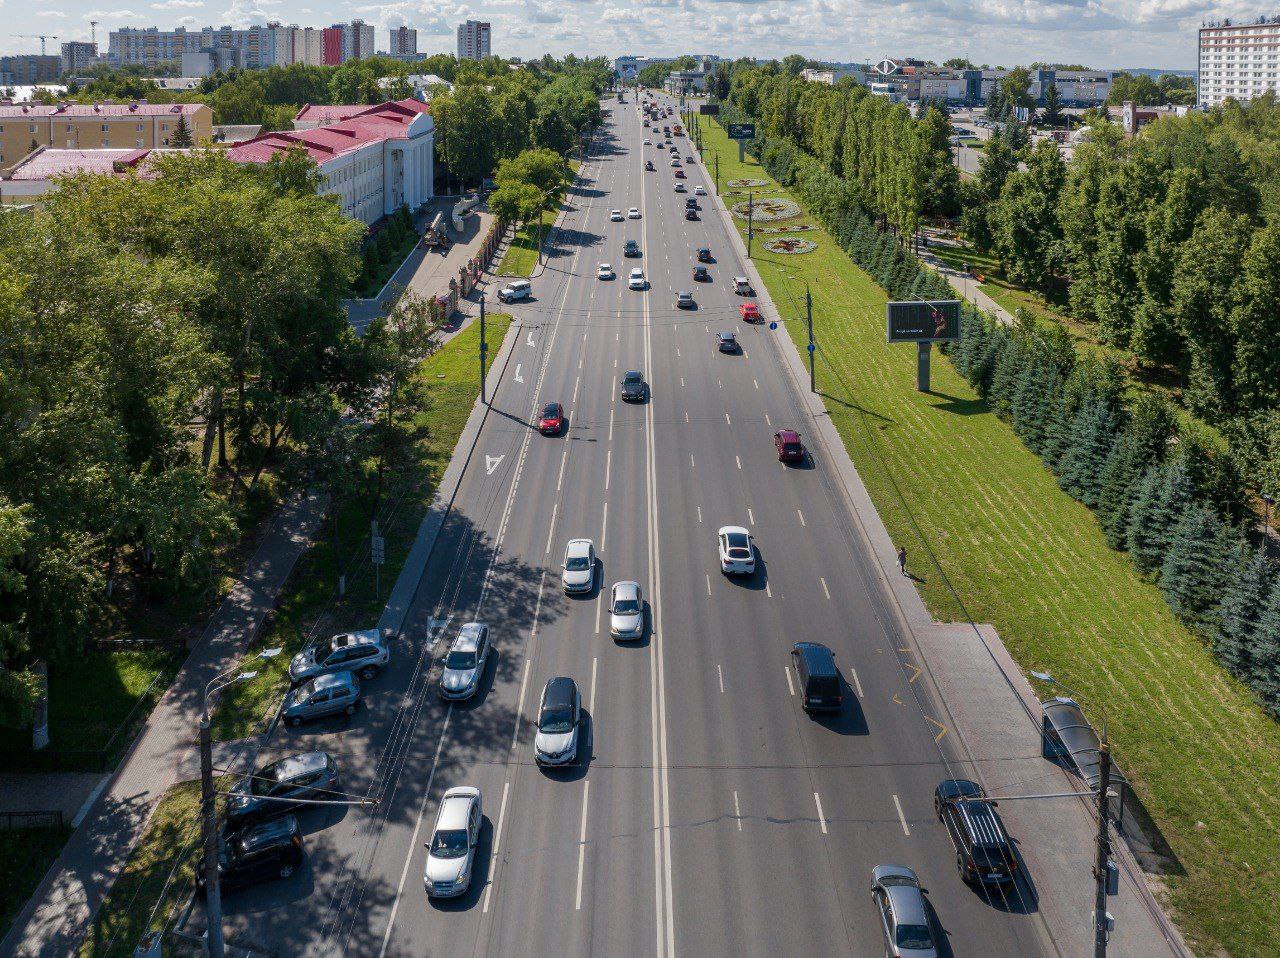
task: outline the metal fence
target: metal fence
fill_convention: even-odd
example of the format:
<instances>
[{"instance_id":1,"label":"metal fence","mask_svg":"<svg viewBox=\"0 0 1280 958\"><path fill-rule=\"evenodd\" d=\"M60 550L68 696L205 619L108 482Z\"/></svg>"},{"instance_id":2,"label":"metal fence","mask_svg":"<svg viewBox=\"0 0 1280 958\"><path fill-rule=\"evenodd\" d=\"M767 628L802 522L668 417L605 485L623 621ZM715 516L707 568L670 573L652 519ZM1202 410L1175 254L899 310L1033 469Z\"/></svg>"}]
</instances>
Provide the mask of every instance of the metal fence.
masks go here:
<instances>
[{"instance_id":1,"label":"metal fence","mask_svg":"<svg viewBox=\"0 0 1280 958\"><path fill-rule=\"evenodd\" d=\"M64 816L62 810L42 810L32 811L0 812L0 830L10 830L41 827L42 828L59 827L63 824Z\"/></svg>"}]
</instances>

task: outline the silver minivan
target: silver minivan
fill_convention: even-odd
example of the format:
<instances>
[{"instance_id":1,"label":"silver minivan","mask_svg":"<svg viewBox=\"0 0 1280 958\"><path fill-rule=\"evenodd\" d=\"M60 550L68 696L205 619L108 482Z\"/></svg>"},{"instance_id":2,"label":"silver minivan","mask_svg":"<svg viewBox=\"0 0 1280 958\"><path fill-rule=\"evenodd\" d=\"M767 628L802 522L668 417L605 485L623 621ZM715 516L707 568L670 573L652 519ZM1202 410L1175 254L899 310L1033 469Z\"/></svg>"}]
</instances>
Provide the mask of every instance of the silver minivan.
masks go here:
<instances>
[{"instance_id":1,"label":"silver minivan","mask_svg":"<svg viewBox=\"0 0 1280 958\"><path fill-rule=\"evenodd\" d=\"M344 671L319 675L295 687L286 695L281 716L287 724L293 727L298 726L304 721L340 713L349 716L355 714L361 698L360 682L352 672Z\"/></svg>"}]
</instances>

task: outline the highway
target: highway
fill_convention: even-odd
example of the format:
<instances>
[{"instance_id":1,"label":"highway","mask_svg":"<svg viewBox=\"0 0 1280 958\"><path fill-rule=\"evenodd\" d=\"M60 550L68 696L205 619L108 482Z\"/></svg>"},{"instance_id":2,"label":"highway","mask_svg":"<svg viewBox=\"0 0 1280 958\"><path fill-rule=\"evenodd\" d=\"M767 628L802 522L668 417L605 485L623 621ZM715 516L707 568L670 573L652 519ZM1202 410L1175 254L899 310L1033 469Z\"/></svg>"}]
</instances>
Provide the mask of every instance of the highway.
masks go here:
<instances>
[{"instance_id":1,"label":"highway","mask_svg":"<svg viewBox=\"0 0 1280 958\"><path fill-rule=\"evenodd\" d=\"M321 747L340 757L348 791L382 799L377 809L304 813L308 861L301 874L227 896L228 930L237 942L269 954L412 956L884 954L877 916L868 892L872 866L906 863L920 874L948 943L942 954L990 956L1056 955L1028 887L986 896L961 883L947 835L932 813L932 791L941 778L970 775L951 736L937 737L945 714L927 677L910 667L912 648L780 353L792 347L783 331L740 324L730 279L745 272L707 195L699 220L686 222L664 150L643 146L639 112L628 98L600 128L531 301L514 306L519 340L495 387L493 406L386 673L368 684L366 707L353 719L277 731L264 757ZM424 848L442 792L463 783L483 789L485 823L473 887L457 902L429 902L423 891ZM576 678L588 717L578 763L567 772L543 771L533 762L533 728L541 686L555 674ZM434 696L440 656L459 625L474 618L490 624L498 653L474 701L448 707ZM833 720L811 719L800 708L786 652L796 640L822 641L834 650L847 683L844 712ZM640 581L648 603L649 631L640 643L617 643L608 634L608 587L623 578ZM718 572L715 532L725 523L749 526L759 546L758 570L750 580L730 581ZM559 567L568 538L594 538L601 562L596 592L571 599L560 590ZM799 429L813 456L805 468L778 463L771 434L783 426ZM562 401L570 424L561 437L543 437L530 426L543 402ZM636 367L652 385L648 403L624 404L618 397L618 378ZM693 252L704 245L713 250L712 283L692 283ZM735 328L745 349L737 356L716 353L714 332ZM627 289L626 273L641 265L652 283L646 293ZM642 219L610 223L609 209L640 207ZM712 186L700 163L686 163L689 185ZM675 309L679 290L694 292L697 310ZM641 243L640 260L621 256L627 238ZM601 261L613 263L618 279L596 280Z\"/></svg>"}]
</instances>

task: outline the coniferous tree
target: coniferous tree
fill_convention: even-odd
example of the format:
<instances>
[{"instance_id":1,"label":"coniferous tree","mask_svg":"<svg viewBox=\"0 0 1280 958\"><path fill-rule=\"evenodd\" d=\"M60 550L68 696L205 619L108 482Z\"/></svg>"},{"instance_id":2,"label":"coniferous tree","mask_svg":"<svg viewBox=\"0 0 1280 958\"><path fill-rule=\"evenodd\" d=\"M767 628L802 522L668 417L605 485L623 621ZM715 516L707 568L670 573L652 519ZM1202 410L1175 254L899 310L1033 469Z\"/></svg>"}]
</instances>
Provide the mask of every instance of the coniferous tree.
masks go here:
<instances>
[{"instance_id":1,"label":"coniferous tree","mask_svg":"<svg viewBox=\"0 0 1280 958\"><path fill-rule=\"evenodd\" d=\"M1125 430L1108 456L1100 476L1100 487L1096 509L1100 525L1110 547L1119 549L1123 547L1132 490L1142 475L1143 466L1147 463L1141 453L1137 439L1131 431Z\"/></svg>"},{"instance_id":2,"label":"coniferous tree","mask_svg":"<svg viewBox=\"0 0 1280 958\"><path fill-rule=\"evenodd\" d=\"M1101 472L1116 441L1116 413L1107 398L1091 396L1080 405L1072 425L1071 442L1060 458L1058 466L1058 479L1060 487L1086 505L1092 507L1097 505L1101 484Z\"/></svg>"},{"instance_id":3,"label":"coniferous tree","mask_svg":"<svg viewBox=\"0 0 1280 958\"><path fill-rule=\"evenodd\" d=\"M1259 696L1264 706L1274 715L1280 715L1280 581L1273 580L1268 599L1259 616L1258 622L1253 634L1252 651L1250 666L1250 684Z\"/></svg>"},{"instance_id":4,"label":"coniferous tree","mask_svg":"<svg viewBox=\"0 0 1280 958\"><path fill-rule=\"evenodd\" d=\"M1185 510L1168 535L1168 543L1159 577L1160 587L1171 609L1184 620L1195 623L1207 621L1210 612L1220 601L1225 583L1224 572L1229 566L1232 551L1222 522L1213 511L1200 504L1194 504Z\"/></svg>"},{"instance_id":5,"label":"coniferous tree","mask_svg":"<svg viewBox=\"0 0 1280 958\"><path fill-rule=\"evenodd\" d=\"M1239 557L1229 570L1229 579L1218 613L1218 625L1214 642L1215 653L1220 662L1238 677L1246 679L1250 676L1253 638L1260 616L1268 597L1274 574L1264 546Z\"/></svg>"},{"instance_id":6,"label":"coniferous tree","mask_svg":"<svg viewBox=\"0 0 1280 958\"><path fill-rule=\"evenodd\" d=\"M1003 418L1008 418L1011 401L1022 370L1026 350L1022 338L1018 335L1002 331L1002 343L998 346L993 365L989 401L994 411Z\"/></svg>"},{"instance_id":7,"label":"coniferous tree","mask_svg":"<svg viewBox=\"0 0 1280 958\"><path fill-rule=\"evenodd\" d=\"M1058 375L1057 370L1050 360L1037 352L1036 358L1026 364L1012 402L1012 420L1015 429L1028 447L1038 454L1043 450L1046 423L1050 413L1049 399L1054 389Z\"/></svg>"},{"instance_id":8,"label":"coniferous tree","mask_svg":"<svg viewBox=\"0 0 1280 958\"><path fill-rule=\"evenodd\" d=\"M1138 569L1145 572L1156 568L1162 560L1162 543L1163 533L1160 515L1160 493L1166 470L1158 466L1150 466L1136 486L1129 509L1129 519L1125 542L1131 560Z\"/></svg>"}]
</instances>

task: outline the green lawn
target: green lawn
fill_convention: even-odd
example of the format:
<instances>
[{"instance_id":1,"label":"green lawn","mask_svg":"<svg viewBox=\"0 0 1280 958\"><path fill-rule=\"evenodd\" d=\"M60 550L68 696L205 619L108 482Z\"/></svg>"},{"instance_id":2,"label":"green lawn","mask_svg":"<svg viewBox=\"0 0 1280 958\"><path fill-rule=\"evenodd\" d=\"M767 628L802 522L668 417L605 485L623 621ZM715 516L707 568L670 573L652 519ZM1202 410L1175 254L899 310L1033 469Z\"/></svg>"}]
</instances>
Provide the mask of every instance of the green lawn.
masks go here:
<instances>
[{"instance_id":1,"label":"green lawn","mask_svg":"<svg viewBox=\"0 0 1280 958\"><path fill-rule=\"evenodd\" d=\"M496 270L499 275L506 275L527 277L531 275L537 261L539 235L544 243L552 227L559 215L560 206L552 210L544 211L539 221L535 220L523 225L516 230L514 237ZM569 165L575 175L580 165L580 160L570 160Z\"/></svg>"},{"instance_id":2,"label":"green lawn","mask_svg":"<svg viewBox=\"0 0 1280 958\"><path fill-rule=\"evenodd\" d=\"M238 739L259 730L287 687L287 664L293 653L300 649L313 629L321 633L370 626L376 621L405 558L479 392L478 326L475 322L422 364L413 382L400 390L401 423L410 442L401 471L387 480L387 501L404 495L393 521L380 527L386 545L386 562L381 571L380 592L376 592L373 571L366 563L361 573L348 581L345 599L331 606L339 566L346 566L351 551L368 531L368 517L360 503L348 502L337 517L343 551L340 557L335 550L331 525L327 523L315 545L302 557L272 621L255 647L283 646L284 654L259 664L259 677L226 689L213 718L213 735L219 741ZM498 313L487 317L488 358L491 365L512 318Z\"/></svg>"},{"instance_id":3,"label":"green lawn","mask_svg":"<svg viewBox=\"0 0 1280 958\"><path fill-rule=\"evenodd\" d=\"M1164 878L1166 901L1199 954L1280 955L1280 727L1265 716L1244 689L1221 670L1203 644L1175 620L1154 586L1138 577L1125 556L1108 548L1091 513L1059 490L1053 477L945 361L934 362L932 395L914 391L914 349L886 345L883 322L885 295L822 231L805 232L820 248L807 256L775 256L755 247L757 265L784 317L799 317L806 283L813 292L819 381L828 409L894 540L905 543L917 562L925 600L938 619L992 622L1022 668L1049 670L1107 715L1117 757L1177 858ZM704 145L720 154L721 177L768 177L757 163L737 164L737 150L715 123L704 123ZM786 327L799 348L805 338L802 324L790 321Z\"/></svg>"},{"instance_id":4,"label":"green lawn","mask_svg":"<svg viewBox=\"0 0 1280 958\"><path fill-rule=\"evenodd\" d=\"M61 826L0 830L0 862L6 863L0 871L0 937L7 932L14 918L29 898L63 847L72 830L69 824Z\"/></svg>"}]
</instances>

